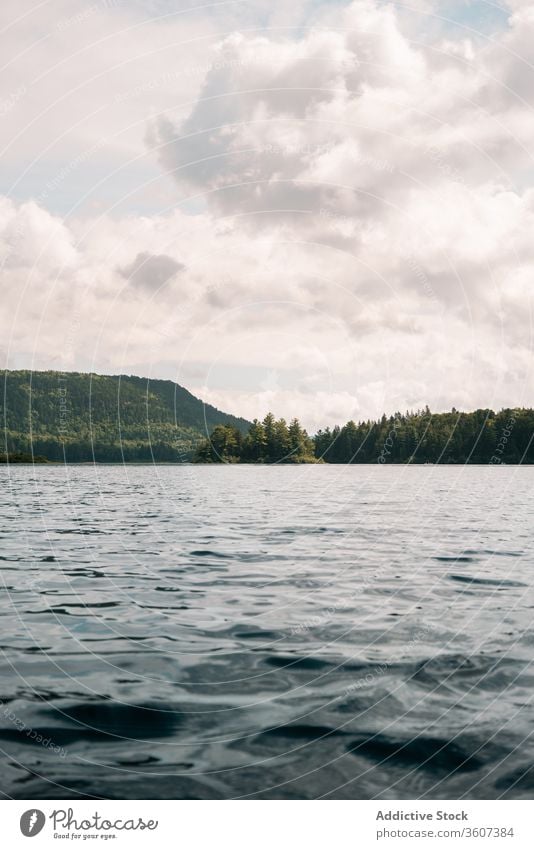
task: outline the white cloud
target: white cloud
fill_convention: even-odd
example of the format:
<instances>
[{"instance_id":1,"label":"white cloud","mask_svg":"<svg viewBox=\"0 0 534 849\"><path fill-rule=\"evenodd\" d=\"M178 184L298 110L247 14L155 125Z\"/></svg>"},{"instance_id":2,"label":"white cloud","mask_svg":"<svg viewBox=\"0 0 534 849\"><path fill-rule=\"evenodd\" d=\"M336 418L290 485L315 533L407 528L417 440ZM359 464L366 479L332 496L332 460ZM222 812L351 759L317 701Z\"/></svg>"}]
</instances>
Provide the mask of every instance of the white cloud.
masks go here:
<instances>
[{"instance_id":1,"label":"white cloud","mask_svg":"<svg viewBox=\"0 0 534 849\"><path fill-rule=\"evenodd\" d=\"M533 72L527 61L534 20L530 6L513 3L508 26L489 41L465 29L432 35L428 17L420 16L420 34L410 18L394 7L361 0L333 9L331 4L298 4L289 19L274 8L270 27L239 32L234 11L142 22L141 4L99 11L65 25L65 15L81 14L82 5L56 4L53 21L45 6L12 50L8 93L22 90L31 76L48 80L34 83L10 107L13 122L4 130L9 163L15 177L35 157L45 169L36 202L0 201L0 258L2 275L5 338L11 339L7 364L136 372L175 378L222 408L245 416L263 415L269 406L279 415L301 415L309 427L429 404L433 408L533 404L531 296L533 267L534 169L529 145L533 129ZM59 185L76 198L76 188L97 169L100 180L91 202L63 221L53 210ZM270 4L254 3L246 11L268 25ZM127 167L123 184L109 172L132 156L138 164ZM47 37L26 53L41 21L48 21Z\"/></svg>"}]
</instances>

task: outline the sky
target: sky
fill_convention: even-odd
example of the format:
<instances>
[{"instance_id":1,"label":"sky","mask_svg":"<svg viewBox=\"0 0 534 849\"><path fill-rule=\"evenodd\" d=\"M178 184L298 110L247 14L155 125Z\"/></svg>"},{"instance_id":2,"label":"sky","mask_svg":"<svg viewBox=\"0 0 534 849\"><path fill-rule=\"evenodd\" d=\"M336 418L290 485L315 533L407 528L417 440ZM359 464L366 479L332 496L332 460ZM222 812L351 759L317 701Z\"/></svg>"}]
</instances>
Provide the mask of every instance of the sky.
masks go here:
<instances>
[{"instance_id":1,"label":"sky","mask_svg":"<svg viewBox=\"0 0 534 849\"><path fill-rule=\"evenodd\" d=\"M245 417L298 416L309 429L429 406L434 411L534 406L532 316L534 252L534 69L532 59L534 3L412 0L408 3L253 0L206 2L191 0L2 0L0 11L0 194L1 356L5 368L60 369L172 379L221 409Z\"/></svg>"}]
</instances>

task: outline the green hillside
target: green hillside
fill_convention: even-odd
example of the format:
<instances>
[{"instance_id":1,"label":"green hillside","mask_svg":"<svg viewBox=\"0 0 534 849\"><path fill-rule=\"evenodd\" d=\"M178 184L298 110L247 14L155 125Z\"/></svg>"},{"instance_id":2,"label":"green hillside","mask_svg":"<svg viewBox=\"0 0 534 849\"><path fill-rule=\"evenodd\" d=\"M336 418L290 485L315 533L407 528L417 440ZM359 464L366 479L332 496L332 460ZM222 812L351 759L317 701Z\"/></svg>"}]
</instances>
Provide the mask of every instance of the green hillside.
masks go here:
<instances>
[{"instance_id":1,"label":"green hillside","mask_svg":"<svg viewBox=\"0 0 534 849\"><path fill-rule=\"evenodd\" d=\"M210 431L219 424L230 424L245 433L249 425L246 420L226 414L203 402L174 382L121 375L115 376L49 371L39 372L23 371L4 371L2 407L3 441L0 451L10 454L32 452L52 460L113 462L154 460L176 462L187 460Z\"/></svg>"}]
</instances>

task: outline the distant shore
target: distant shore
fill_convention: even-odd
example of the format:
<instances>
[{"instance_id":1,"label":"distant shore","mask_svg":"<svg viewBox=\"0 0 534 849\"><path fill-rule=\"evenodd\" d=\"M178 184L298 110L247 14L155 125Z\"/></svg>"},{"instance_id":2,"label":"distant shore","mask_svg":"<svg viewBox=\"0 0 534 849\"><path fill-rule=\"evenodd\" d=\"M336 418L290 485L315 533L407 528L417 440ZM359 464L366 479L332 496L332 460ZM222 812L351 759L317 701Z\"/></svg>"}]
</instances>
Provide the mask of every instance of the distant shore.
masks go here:
<instances>
[{"instance_id":1,"label":"distant shore","mask_svg":"<svg viewBox=\"0 0 534 849\"><path fill-rule=\"evenodd\" d=\"M529 461L506 463L502 462L498 464L487 461L453 461L449 460L445 462L414 461L390 461L385 464L370 461L345 463L305 462L296 463L274 462L269 463L253 462L224 462L172 461L148 460L138 461L134 460L116 461L91 460L75 461L49 460L45 458L36 460L11 460L0 459L0 467L18 466L48 468L67 467L86 467L90 466L107 467L149 467L153 466L164 467L209 467L213 468L234 467L261 468L294 468L308 466L333 467L349 466L356 467L373 467L385 465L392 467L422 467L426 466L453 467L465 466L478 468L487 466L524 467L534 467L534 462Z\"/></svg>"},{"instance_id":2,"label":"distant shore","mask_svg":"<svg viewBox=\"0 0 534 849\"><path fill-rule=\"evenodd\" d=\"M447 412L432 413L429 407L327 426L309 433L296 417L287 421L268 412L263 419L250 421L215 409L174 382L124 375L106 376L86 373L19 371L4 371L3 421L4 425L4 464L95 463L105 465L144 464L183 465L192 462L278 465L320 463L340 465L383 464L495 465L534 464L534 408L505 408L498 412L485 408L465 413L454 408ZM332 411L324 410L325 418L331 419Z\"/></svg>"}]
</instances>

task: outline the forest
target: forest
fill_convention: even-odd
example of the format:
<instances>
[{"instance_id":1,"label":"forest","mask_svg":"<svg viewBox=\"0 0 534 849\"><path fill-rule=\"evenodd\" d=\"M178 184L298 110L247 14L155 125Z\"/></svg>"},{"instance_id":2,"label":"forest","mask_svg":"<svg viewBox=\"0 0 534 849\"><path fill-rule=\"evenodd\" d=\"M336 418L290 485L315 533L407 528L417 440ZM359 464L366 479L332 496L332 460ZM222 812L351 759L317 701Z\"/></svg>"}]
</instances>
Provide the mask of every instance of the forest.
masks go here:
<instances>
[{"instance_id":1,"label":"forest","mask_svg":"<svg viewBox=\"0 0 534 849\"><path fill-rule=\"evenodd\" d=\"M501 464L533 463L534 409L507 409L497 413L486 409L463 414L454 409L449 413L432 414L427 408L421 411L400 413L374 421L349 422L342 426L321 430L311 439L295 418L288 426L283 419L277 420L269 413L262 422L255 420L245 435L230 425L217 426L196 452L195 462L230 463L287 463L320 462L339 464L439 463L444 464Z\"/></svg>"},{"instance_id":2,"label":"forest","mask_svg":"<svg viewBox=\"0 0 534 849\"><path fill-rule=\"evenodd\" d=\"M41 457L60 462L188 462L207 434L219 423L228 423L245 433L250 422L223 412L197 398L179 384L169 380L150 379L127 375L110 376L87 373L53 371L5 370L2 396L3 462L25 462L24 457Z\"/></svg>"},{"instance_id":3,"label":"forest","mask_svg":"<svg viewBox=\"0 0 534 849\"><path fill-rule=\"evenodd\" d=\"M262 420L248 421L223 412L203 402L174 381L149 379L126 375L109 376L71 372L5 371L2 403L4 443L0 448L0 462L165 462L298 464L303 463L356 464L426 463L457 464L471 463L494 464L534 463L534 409L505 409L497 413L487 409L465 412L432 413L427 409L384 416L377 420L353 421L309 435L296 418L289 422L270 413Z\"/></svg>"},{"instance_id":4,"label":"forest","mask_svg":"<svg viewBox=\"0 0 534 849\"><path fill-rule=\"evenodd\" d=\"M291 420L289 427L283 418L276 420L273 414L269 413L261 422L255 418L245 436L236 427L229 425L217 425L209 437L204 441L197 451L195 457L195 462L222 463L309 463L317 462L314 442L296 419Z\"/></svg>"}]
</instances>

